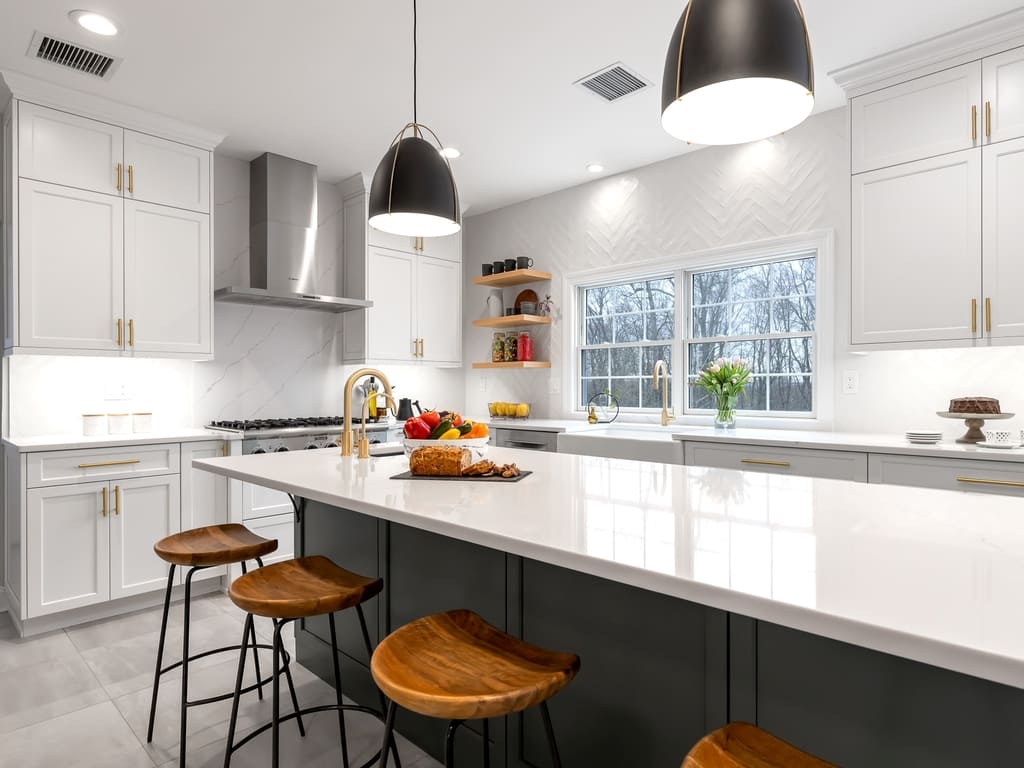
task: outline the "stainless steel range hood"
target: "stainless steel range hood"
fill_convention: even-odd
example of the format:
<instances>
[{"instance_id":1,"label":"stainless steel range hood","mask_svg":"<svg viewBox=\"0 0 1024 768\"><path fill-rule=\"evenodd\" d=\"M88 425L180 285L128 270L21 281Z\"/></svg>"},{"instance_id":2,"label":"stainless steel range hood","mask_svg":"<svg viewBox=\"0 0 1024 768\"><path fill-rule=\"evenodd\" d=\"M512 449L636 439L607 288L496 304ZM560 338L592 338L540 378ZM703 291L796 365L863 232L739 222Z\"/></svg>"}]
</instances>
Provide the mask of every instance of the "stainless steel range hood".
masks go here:
<instances>
[{"instance_id":1,"label":"stainless steel range hood","mask_svg":"<svg viewBox=\"0 0 1024 768\"><path fill-rule=\"evenodd\" d=\"M333 296L337 286L322 286L317 283L320 272L317 263L316 240L318 220L317 166L267 152L251 162L250 171L250 285L219 288L214 294L217 301L309 309L336 313L369 308L373 302Z\"/></svg>"}]
</instances>

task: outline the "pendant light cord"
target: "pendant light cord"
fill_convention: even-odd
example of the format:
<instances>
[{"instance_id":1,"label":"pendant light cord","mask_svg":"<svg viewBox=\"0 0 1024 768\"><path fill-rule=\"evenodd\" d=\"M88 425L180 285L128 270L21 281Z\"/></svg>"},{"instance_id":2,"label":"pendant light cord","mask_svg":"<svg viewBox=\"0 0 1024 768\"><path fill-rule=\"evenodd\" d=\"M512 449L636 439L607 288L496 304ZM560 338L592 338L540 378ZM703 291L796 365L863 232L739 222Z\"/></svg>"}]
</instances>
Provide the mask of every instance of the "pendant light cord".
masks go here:
<instances>
[{"instance_id":1,"label":"pendant light cord","mask_svg":"<svg viewBox=\"0 0 1024 768\"><path fill-rule=\"evenodd\" d=\"M414 124L417 135L418 133L417 92L417 0L413 0L413 78Z\"/></svg>"}]
</instances>

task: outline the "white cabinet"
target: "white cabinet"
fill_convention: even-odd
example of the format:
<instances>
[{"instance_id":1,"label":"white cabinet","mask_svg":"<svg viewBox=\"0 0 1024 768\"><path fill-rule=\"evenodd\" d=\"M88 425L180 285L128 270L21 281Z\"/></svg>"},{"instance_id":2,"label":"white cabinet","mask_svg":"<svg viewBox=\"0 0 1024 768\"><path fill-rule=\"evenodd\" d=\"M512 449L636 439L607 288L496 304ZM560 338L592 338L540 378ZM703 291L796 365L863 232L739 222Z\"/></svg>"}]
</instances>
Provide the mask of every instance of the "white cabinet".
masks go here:
<instances>
[{"instance_id":1,"label":"white cabinet","mask_svg":"<svg viewBox=\"0 0 1024 768\"><path fill-rule=\"evenodd\" d=\"M168 565L154 553L153 544L163 538L180 531L181 513L178 474L144 478L129 478L110 483L113 515L107 515L110 522L110 599L163 589L166 585Z\"/></svg>"},{"instance_id":2,"label":"white cabinet","mask_svg":"<svg viewBox=\"0 0 1024 768\"><path fill-rule=\"evenodd\" d=\"M255 534L265 538L278 540L278 548L271 554L262 559L265 565L293 558L295 554L294 538L295 524L295 515L290 511L286 513L257 519L244 523Z\"/></svg>"},{"instance_id":3,"label":"white cabinet","mask_svg":"<svg viewBox=\"0 0 1024 768\"><path fill-rule=\"evenodd\" d=\"M15 136L5 132L5 142L17 142L19 166L3 168L6 174L18 175L15 198L9 206L17 224L15 241L4 244L5 292L10 311L5 312L5 353L57 350L139 356L173 356L199 359L212 357L212 275L210 201L210 150L14 99L5 116L17 129Z\"/></svg>"},{"instance_id":4,"label":"white cabinet","mask_svg":"<svg viewBox=\"0 0 1024 768\"><path fill-rule=\"evenodd\" d=\"M117 126L20 101L18 128L18 172L20 177L119 196L123 187L123 129ZM118 165L121 165L121 184L118 180Z\"/></svg>"},{"instance_id":5,"label":"white cabinet","mask_svg":"<svg viewBox=\"0 0 1024 768\"><path fill-rule=\"evenodd\" d=\"M868 477L868 455L860 452L741 445L690 441L685 441L684 460L686 466L704 466L739 470L846 480L865 482Z\"/></svg>"},{"instance_id":6,"label":"white cabinet","mask_svg":"<svg viewBox=\"0 0 1024 768\"><path fill-rule=\"evenodd\" d=\"M983 86L985 119L984 132L986 142L992 143L1024 137L1024 46L983 60Z\"/></svg>"},{"instance_id":7,"label":"white cabinet","mask_svg":"<svg viewBox=\"0 0 1024 768\"><path fill-rule=\"evenodd\" d=\"M869 459L869 482L930 488L1024 497L1024 465L1014 462L946 458L940 458L887 454L872 454Z\"/></svg>"},{"instance_id":8,"label":"white cabinet","mask_svg":"<svg viewBox=\"0 0 1024 768\"><path fill-rule=\"evenodd\" d=\"M396 360L406 362L414 361L417 356L417 301L424 297L417 284L417 264L419 257L415 254L370 246L367 253L367 296L373 303L373 307L365 311L367 358L377 360Z\"/></svg>"},{"instance_id":9,"label":"white cabinet","mask_svg":"<svg viewBox=\"0 0 1024 768\"><path fill-rule=\"evenodd\" d=\"M109 490L107 482L31 489L27 492L27 528L27 616L35 617L106 601L110 595L109 549Z\"/></svg>"},{"instance_id":10,"label":"white cabinet","mask_svg":"<svg viewBox=\"0 0 1024 768\"><path fill-rule=\"evenodd\" d=\"M981 139L981 62L976 61L851 99L851 160L853 174L978 146Z\"/></svg>"},{"instance_id":11,"label":"white cabinet","mask_svg":"<svg viewBox=\"0 0 1024 768\"><path fill-rule=\"evenodd\" d=\"M460 233L448 236L427 238L421 238L421 252L428 256L438 259L462 263L462 257L461 247L462 239Z\"/></svg>"},{"instance_id":12,"label":"white cabinet","mask_svg":"<svg viewBox=\"0 0 1024 768\"><path fill-rule=\"evenodd\" d=\"M117 325L123 313L123 203L116 197L52 184L22 179L19 185L19 317L20 344L28 347L115 351L121 348Z\"/></svg>"},{"instance_id":13,"label":"white cabinet","mask_svg":"<svg viewBox=\"0 0 1024 768\"><path fill-rule=\"evenodd\" d=\"M177 142L133 131L124 131L125 196L134 200L181 208L208 214L210 208L210 155L208 151Z\"/></svg>"},{"instance_id":14,"label":"white cabinet","mask_svg":"<svg viewBox=\"0 0 1024 768\"><path fill-rule=\"evenodd\" d=\"M228 523L228 481L226 477L192 468L192 460L197 459L213 458L225 455L226 444L222 441L213 441L181 444L181 463L183 468L180 481L181 513L180 518L180 530L187 530L212 525ZM226 573L226 568L222 566L198 571L193 578L193 583L203 579L218 578Z\"/></svg>"},{"instance_id":15,"label":"white cabinet","mask_svg":"<svg viewBox=\"0 0 1024 768\"><path fill-rule=\"evenodd\" d=\"M212 299L209 215L147 203L126 201L124 229L124 315L126 319L127 348L136 353L158 352L203 355L212 351L211 331Z\"/></svg>"},{"instance_id":16,"label":"white cabinet","mask_svg":"<svg viewBox=\"0 0 1024 768\"><path fill-rule=\"evenodd\" d=\"M854 345L887 342L944 341L976 338L980 335L981 239L981 154L974 149L852 176L852 210L851 341Z\"/></svg>"},{"instance_id":17,"label":"white cabinet","mask_svg":"<svg viewBox=\"0 0 1024 768\"><path fill-rule=\"evenodd\" d=\"M421 254L419 258L417 286L419 296L417 334L419 340L419 355L422 361L445 364L458 364L461 360L461 293L462 271L461 264Z\"/></svg>"},{"instance_id":18,"label":"white cabinet","mask_svg":"<svg viewBox=\"0 0 1024 768\"><path fill-rule=\"evenodd\" d=\"M984 326L985 334L992 338L1024 337L1024 138L986 146L983 150L983 238ZM1024 101L1024 87L1019 96Z\"/></svg>"}]
</instances>

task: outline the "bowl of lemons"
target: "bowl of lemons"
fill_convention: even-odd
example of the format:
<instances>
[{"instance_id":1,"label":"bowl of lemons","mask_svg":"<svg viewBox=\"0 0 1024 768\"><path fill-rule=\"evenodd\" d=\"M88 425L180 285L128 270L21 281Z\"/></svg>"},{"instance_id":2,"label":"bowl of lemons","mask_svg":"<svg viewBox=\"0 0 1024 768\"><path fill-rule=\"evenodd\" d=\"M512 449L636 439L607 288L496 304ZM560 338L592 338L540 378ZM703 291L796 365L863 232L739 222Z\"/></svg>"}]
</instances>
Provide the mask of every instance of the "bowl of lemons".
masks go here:
<instances>
[{"instance_id":1,"label":"bowl of lemons","mask_svg":"<svg viewBox=\"0 0 1024 768\"><path fill-rule=\"evenodd\" d=\"M524 419L530 417L531 407L529 403L519 402L492 402L488 404L489 416L494 419Z\"/></svg>"}]
</instances>

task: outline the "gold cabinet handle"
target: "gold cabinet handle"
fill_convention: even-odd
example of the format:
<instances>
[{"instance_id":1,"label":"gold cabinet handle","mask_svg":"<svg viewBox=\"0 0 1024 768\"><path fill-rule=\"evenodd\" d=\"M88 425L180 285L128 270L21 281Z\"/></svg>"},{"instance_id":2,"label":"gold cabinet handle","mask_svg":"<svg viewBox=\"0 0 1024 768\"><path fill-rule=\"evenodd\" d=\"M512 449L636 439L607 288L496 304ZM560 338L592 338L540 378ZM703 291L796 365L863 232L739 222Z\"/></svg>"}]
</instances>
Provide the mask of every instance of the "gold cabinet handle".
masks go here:
<instances>
[{"instance_id":1,"label":"gold cabinet handle","mask_svg":"<svg viewBox=\"0 0 1024 768\"><path fill-rule=\"evenodd\" d=\"M972 141L977 141L977 105L972 105L971 109L972 129Z\"/></svg>"},{"instance_id":2,"label":"gold cabinet handle","mask_svg":"<svg viewBox=\"0 0 1024 768\"><path fill-rule=\"evenodd\" d=\"M90 468L125 465L131 465L141 463L141 459L130 459L128 460L116 460L103 462L83 463L78 464L78 468Z\"/></svg>"},{"instance_id":3,"label":"gold cabinet handle","mask_svg":"<svg viewBox=\"0 0 1024 768\"><path fill-rule=\"evenodd\" d=\"M998 486L1003 487L1024 488L1024 482L1003 480L997 480L966 477L957 477L956 480L961 483Z\"/></svg>"},{"instance_id":4,"label":"gold cabinet handle","mask_svg":"<svg viewBox=\"0 0 1024 768\"><path fill-rule=\"evenodd\" d=\"M229 455L229 451L228 444L225 442L222 446L222 456L224 456L225 457Z\"/></svg>"},{"instance_id":5,"label":"gold cabinet handle","mask_svg":"<svg viewBox=\"0 0 1024 768\"><path fill-rule=\"evenodd\" d=\"M758 465L774 466L787 468L791 466L790 462L786 461L763 460L742 458L740 461L745 464Z\"/></svg>"},{"instance_id":6,"label":"gold cabinet handle","mask_svg":"<svg viewBox=\"0 0 1024 768\"><path fill-rule=\"evenodd\" d=\"M984 129L986 138L991 138L991 102L986 100L984 107Z\"/></svg>"},{"instance_id":7,"label":"gold cabinet handle","mask_svg":"<svg viewBox=\"0 0 1024 768\"><path fill-rule=\"evenodd\" d=\"M120 193L122 190L122 185L123 167L122 163L118 162L116 166L116 190Z\"/></svg>"},{"instance_id":8,"label":"gold cabinet handle","mask_svg":"<svg viewBox=\"0 0 1024 768\"><path fill-rule=\"evenodd\" d=\"M117 336L117 346L123 346L123 321L120 317L116 320Z\"/></svg>"},{"instance_id":9,"label":"gold cabinet handle","mask_svg":"<svg viewBox=\"0 0 1024 768\"><path fill-rule=\"evenodd\" d=\"M120 515L120 489L118 485L115 485L114 492L114 514L118 516Z\"/></svg>"},{"instance_id":10,"label":"gold cabinet handle","mask_svg":"<svg viewBox=\"0 0 1024 768\"><path fill-rule=\"evenodd\" d=\"M973 298L971 300L971 330L972 334L977 332L977 300Z\"/></svg>"},{"instance_id":11,"label":"gold cabinet handle","mask_svg":"<svg viewBox=\"0 0 1024 768\"><path fill-rule=\"evenodd\" d=\"M129 346L134 346L134 340L135 336L134 327L134 320L129 318L128 323L128 342Z\"/></svg>"},{"instance_id":12,"label":"gold cabinet handle","mask_svg":"<svg viewBox=\"0 0 1024 768\"><path fill-rule=\"evenodd\" d=\"M421 358L424 357L424 339L420 338L419 343L419 355Z\"/></svg>"},{"instance_id":13,"label":"gold cabinet handle","mask_svg":"<svg viewBox=\"0 0 1024 768\"><path fill-rule=\"evenodd\" d=\"M984 309L985 313L985 331L990 334L992 329L991 322L991 301L990 297L985 297L985 305Z\"/></svg>"},{"instance_id":14,"label":"gold cabinet handle","mask_svg":"<svg viewBox=\"0 0 1024 768\"><path fill-rule=\"evenodd\" d=\"M101 512L103 517L106 518L108 515L108 491L106 487L102 487L101 490L102 508Z\"/></svg>"},{"instance_id":15,"label":"gold cabinet handle","mask_svg":"<svg viewBox=\"0 0 1024 768\"><path fill-rule=\"evenodd\" d=\"M133 165L129 164L127 168L128 172L128 185L127 190L129 193L133 193L134 182L133 181Z\"/></svg>"}]
</instances>

